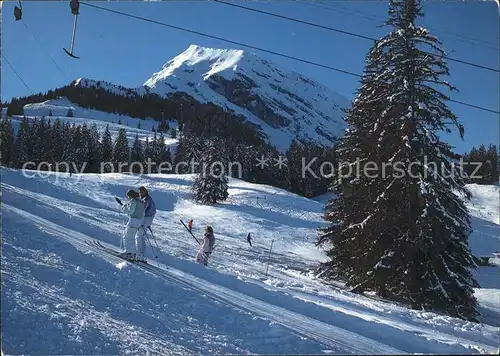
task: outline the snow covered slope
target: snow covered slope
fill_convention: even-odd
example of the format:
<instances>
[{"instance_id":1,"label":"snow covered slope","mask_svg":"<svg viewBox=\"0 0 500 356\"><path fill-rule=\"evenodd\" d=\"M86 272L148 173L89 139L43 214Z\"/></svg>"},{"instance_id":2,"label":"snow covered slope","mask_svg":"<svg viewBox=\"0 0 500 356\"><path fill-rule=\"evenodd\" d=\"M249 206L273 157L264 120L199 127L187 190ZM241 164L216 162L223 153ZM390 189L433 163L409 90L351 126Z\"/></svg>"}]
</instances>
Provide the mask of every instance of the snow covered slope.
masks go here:
<instances>
[{"instance_id":1,"label":"snow covered slope","mask_svg":"<svg viewBox=\"0 0 500 356\"><path fill-rule=\"evenodd\" d=\"M159 124L151 118L145 119L134 118L120 114L108 113L97 110L83 108L73 103L66 98L58 98L60 99L49 100L39 103L35 103L24 105L24 116L38 116L36 117L44 116L48 117L50 111L53 117L67 117L68 111L71 110L74 118L86 118L92 120L101 121L105 123L117 123L120 121L124 125L135 129L139 123L143 129L151 131L155 123Z\"/></svg>"},{"instance_id":2,"label":"snow covered slope","mask_svg":"<svg viewBox=\"0 0 500 356\"><path fill-rule=\"evenodd\" d=\"M478 217L491 222L500 226L500 184L494 185L488 185L470 184L466 187L471 191L472 195L471 201L468 208L474 216Z\"/></svg>"},{"instance_id":3,"label":"snow covered slope","mask_svg":"<svg viewBox=\"0 0 500 356\"><path fill-rule=\"evenodd\" d=\"M140 140L145 141L147 137L151 140L154 135L152 129L157 127L159 122L155 121L151 118L143 119L135 118L124 115L103 112L98 110L88 109L83 108L73 103L66 98L61 98L38 103L28 104L24 106L24 117L32 118L44 116L53 120L57 118L64 122L68 121L77 125L87 124L89 126L95 123L101 135L105 130L108 124L113 140L117 137L119 129L124 128L127 133L127 138L131 147L137 133ZM179 139L172 139L167 135L165 135L165 141L166 145L174 149ZM15 115L12 117L14 129L17 129L22 116ZM177 127L176 121L170 121L169 124L173 129ZM70 109L73 113L73 117L66 117ZM52 113L52 117L48 117L49 113Z\"/></svg>"},{"instance_id":4,"label":"snow covered slope","mask_svg":"<svg viewBox=\"0 0 500 356\"><path fill-rule=\"evenodd\" d=\"M486 321L482 324L474 324L432 313L412 310L393 304L349 293L337 287L326 286L307 273L325 256L312 245L316 227L322 224L322 204L273 188L231 179L229 201L215 206L201 206L191 202L192 175L164 175L142 176L107 174L68 175L44 172L48 177L26 177L18 170L2 169L2 349L7 354L202 354L206 355L235 353L286 354L355 353L360 354L433 353L496 353L499 338L498 289L491 284L476 292L481 298ZM159 211L153 226L154 233L162 252L147 250L149 260L159 268L146 271L88 247L83 241L94 237L110 246L118 247L124 219L118 212L113 196L123 197L126 189L146 185L155 199ZM194 264L193 259L197 245L178 221L194 218L194 234L199 238L206 223L213 225L217 241L209 268ZM499 225L481 219L477 229L489 233ZM499 270L490 267L484 277L492 283ZM246 241L247 232L252 232L252 247Z\"/></svg>"},{"instance_id":5,"label":"snow covered slope","mask_svg":"<svg viewBox=\"0 0 500 356\"><path fill-rule=\"evenodd\" d=\"M350 104L348 99L334 92L323 85L290 70L281 67L252 53L234 49L216 49L191 45L188 49L165 64L160 72L155 73L143 84L152 92L164 96L174 92L186 92L202 103L212 102L228 111L245 116L249 121L260 126L263 132L268 135L272 143L282 149L287 148L294 137L330 146L334 137L342 136L345 127L342 117L341 108L347 108Z\"/></svg>"}]
</instances>

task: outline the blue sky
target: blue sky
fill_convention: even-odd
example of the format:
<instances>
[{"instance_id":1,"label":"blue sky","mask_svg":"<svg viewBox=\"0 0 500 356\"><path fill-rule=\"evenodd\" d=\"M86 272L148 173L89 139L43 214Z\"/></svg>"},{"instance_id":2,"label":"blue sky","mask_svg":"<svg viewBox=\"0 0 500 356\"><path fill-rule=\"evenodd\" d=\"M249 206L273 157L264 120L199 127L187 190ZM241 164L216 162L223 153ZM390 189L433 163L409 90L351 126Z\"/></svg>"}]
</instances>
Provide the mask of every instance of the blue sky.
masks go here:
<instances>
[{"instance_id":1,"label":"blue sky","mask_svg":"<svg viewBox=\"0 0 500 356\"><path fill-rule=\"evenodd\" d=\"M87 77L132 87L141 85L168 60L188 48L190 44L221 48L238 48L231 44L172 29L81 5L75 44L75 54L82 58L78 60L68 57L61 48L69 48L73 23L73 19L67 2L23 1L23 20L15 22L13 15L14 2L2 3L2 52L34 93L43 92L66 84L79 77ZM356 73L362 73L365 56L372 42L346 35L206 1L171 1L165 2L92 2L98 5L186 28L302 58ZM498 8L495 2L451 1L424 1L425 16L419 21L419 25L426 27L443 42L445 51L455 51L449 56L499 69L499 31ZM373 37L382 37L389 29L376 27L387 17L387 1L356 1L318 0L313 3L307 0L291 1L242 1L239 4ZM499 111L499 74L449 61L451 76L447 79L460 90L451 98ZM499 115L450 103L451 107L465 127L465 140L460 140L457 133L444 136L460 153L480 144L499 143ZM321 82L352 100L358 84L357 78L251 49L261 56ZM31 94L3 59L1 77L2 101Z\"/></svg>"}]
</instances>

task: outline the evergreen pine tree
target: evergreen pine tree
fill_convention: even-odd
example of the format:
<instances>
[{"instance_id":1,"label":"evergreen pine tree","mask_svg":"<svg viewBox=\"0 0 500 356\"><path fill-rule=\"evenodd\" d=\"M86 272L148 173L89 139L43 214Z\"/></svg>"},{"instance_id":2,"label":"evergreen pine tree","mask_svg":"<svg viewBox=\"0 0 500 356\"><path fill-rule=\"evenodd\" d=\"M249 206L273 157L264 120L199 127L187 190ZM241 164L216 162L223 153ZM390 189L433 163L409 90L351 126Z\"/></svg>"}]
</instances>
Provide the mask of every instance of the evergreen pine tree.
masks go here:
<instances>
[{"instance_id":1,"label":"evergreen pine tree","mask_svg":"<svg viewBox=\"0 0 500 356\"><path fill-rule=\"evenodd\" d=\"M194 193L195 200L203 204L214 204L220 201L226 200L228 196L228 181L227 176L228 160L223 139L215 138L206 143L201 161L202 163L202 168L195 180L192 188Z\"/></svg>"},{"instance_id":2,"label":"evergreen pine tree","mask_svg":"<svg viewBox=\"0 0 500 356\"><path fill-rule=\"evenodd\" d=\"M284 162L286 166L280 169L276 164L279 157L286 158L283 154L279 152L273 147L269 145L255 147L251 154L253 162L249 160L249 163L252 162L253 168L250 174L250 180L259 184L270 185L284 189L289 188L288 177L288 161ZM261 159L264 166L260 163Z\"/></svg>"},{"instance_id":3,"label":"evergreen pine tree","mask_svg":"<svg viewBox=\"0 0 500 356\"><path fill-rule=\"evenodd\" d=\"M147 173L154 173L152 169L155 169L154 162L154 154L153 145L148 136L144 145L144 154L145 168ZM147 166L149 163L150 167Z\"/></svg>"},{"instance_id":4,"label":"evergreen pine tree","mask_svg":"<svg viewBox=\"0 0 500 356\"><path fill-rule=\"evenodd\" d=\"M29 138L26 144L28 149L26 149L28 160L35 163L36 166L39 163L41 154L41 148L39 144L38 130L40 123L40 118L33 118L28 121L28 128L29 126L28 135Z\"/></svg>"},{"instance_id":5,"label":"evergreen pine tree","mask_svg":"<svg viewBox=\"0 0 500 356\"><path fill-rule=\"evenodd\" d=\"M6 167L10 167L12 164L14 149L15 140L13 127L10 118L5 120L0 120L0 143L1 141L0 150L0 165Z\"/></svg>"},{"instance_id":6,"label":"evergreen pine tree","mask_svg":"<svg viewBox=\"0 0 500 356\"><path fill-rule=\"evenodd\" d=\"M142 172L140 166L135 162L140 162L140 163L144 162L144 150L141 142L139 138L138 134L136 134L133 145L131 151L131 161L133 165L132 170L134 173L138 173Z\"/></svg>"},{"instance_id":7,"label":"evergreen pine tree","mask_svg":"<svg viewBox=\"0 0 500 356\"><path fill-rule=\"evenodd\" d=\"M86 168L88 172L95 173L100 173L100 161L102 153L101 152L100 134L98 130L97 126L94 122L89 128L87 138L89 150L88 155L88 162Z\"/></svg>"},{"instance_id":8,"label":"evergreen pine tree","mask_svg":"<svg viewBox=\"0 0 500 356\"><path fill-rule=\"evenodd\" d=\"M475 264L468 245L468 237L471 231L469 215L461 196L470 197L461 176L452 171L457 158L449 145L439 139L438 132L448 130L445 122L453 122L463 137L463 128L445 103L447 96L438 91L439 86L455 89L439 77L449 74L439 42L424 29L415 24L416 18L422 14L419 0L390 0L388 24L395 28L392 32L374 44L368 55L367 64L360 88L347 117L350 129L342 140L339 149L340 161L354 165L359 156L360 174L341 179L332 187L337 195L327 204L325 218L334 224L320 231L318 243L330 245L327 255L330 260L321 266L325 276L341 276L357 293L372 289L382 296L406 301L412 308L441 311L456 317L477 321L477 302L473 294L473 287L479 286L470 273Z\"/></svg>"},{"instance_id":9,"label":"evergreen pine tree","mask_svg":"<svg viewBox=\"0 0 500 356\"><path fill-rule=\"evenodd\" d=\"M84 147L82 147L83 136L82 133L82 127L78 125L72 125L71 131L71 143L67 150L65 150L65 155L64 160L69 166L69 171L72 173L76 173L81 171L84 162L84 158L82 154Z\"/></svg>"},{"instance_id":10,"label":"evergreen pine tree","mask_svg":"<svg viewBox=\"0 0 500 356\"><path fill-rule=\"evenodd\" d=\"M286 160L287 168L286 174L287 180L287 185L286 189L296 194L305 195L305 177L302 176L302 162L303 154L305 150L301 144L294 139L286 153ZM310 162L307 159L306 164Z\"/></svg>"},{"instance_id":11,"label":"evergreen pine tree","mask_svg":"<svg viewBox=\"0 0 500 356\"><path fill-rule=\"evenodd\" d=\"M106 125L105 131L103 135L100 147L100 159L103 171L102 173L107 173L111 171L110 165L113 159L113 142L111 134L109 130L109 125Z\"/></svg>"},{"instance_id":12,"label":"evergreen pine tree","mask_svg":"<svg viewBox=\"0 0 500 356\"><path fill-rule=\"evenodd\" d=\"M115 167L115 171L122 172L126 172L126 168L128 165L130 157L130 151L128 143L128 140L126 136L126 132L124 128L121 128L118 133L118 135L115 141L113 152L113 160ZM121 169L120 167L121 164Z\"/></svg>"},{"instance_id":13,"label":"evergreen pine tree","mask_svg":"<svg viewBox=\"0 0 500 356\"><path fill-rule=\"evenodd\" d=\"M48 162L51 151L51 129L46 121L44 117L41 118L34 121L32 125L32 136L31 140L32 150L30 159L38 166L40 162ZM47 169L47 165L41 165L40 168L44 170Z\"/></svg>"},{"instance_id":14,"label":"evergreen pine tree","mask_svg":"<svg viewBox=\"0 0 500 356\"><path fill-rule=\"evenodd\" d=\"M236 174L238 172L232 172L234 177L242 179L249 182L256 182L256 178L254 172L256 168L261 169L256 167L257 158L261 158L257 156L258 151L257 148L253 146L241 143L238 143L234 149L234 153L231 158L231 162L238 162L241 167L241 177L237 177Z\"/></svg>"},{"instance_id":15,"label":"evergreen pine tree","mask_svg":"<svg viewBox=\"0 0 500 356\"><path fill-rule=\"evenodd\" d=\"M67 120L62 127L61 137L62 137L61 141L63 148L60 161L64 163L59 167L59 171L61 172L68 171L66 172L74 171L71 162L73 154L73 137L76 126L73 124L72 126Z\"/></svg>"},{"instance_id":16,"label":"evergreen pine tree","mask_svg":"<svg viewBox=\"0 0 500 356\"><path fill-rule=\"evenodd\" d=\"M93 141L92 143L92 137L89 129L86 123L80 126L81 133L79 147L79 159L80 163L79 170L85 173L90 173L93 165L91 154Z\"/></svg>"},{"instance_id":17,"label":"evergreen pine tree","mask_svg":"<svg viewBox=\"0 0 500 356\"><path fill-rule=\"evenodd\" d=\"M490 144L488 148L487 155L488 159L491 163L490 164L489 184L495 184L500 183L499 179L500 179L499 155L499 152L496 145Z\"/></svg>"},{"instance_id":18,"label":"evergreen pine tree","mask_svg":"<svg viewBox=\"0 0 500 356\"><path fill-rule=\"evenodd\" d=\"M159 136L155 142L154 149L154 160L158 172L163 174L170 173L169 169L172 163L171 158L170 152L167 148L165 144L165 139L162 131Z\"/></svg>"},{"instance_id":19,"label":"evergreen pine tree","mask_svg":"<svg viewBox=\"0 0 500 356\"><path fill-rule=\"evenodd\" d=\"M57 118L52 126L51 135L51 143L50 148L51 150L49 155L51 158L51 163L55 164L62 161L64 150L63 127L61 121Z\"/></svg>"},{"instance_id":20,"label":"evergreen pine tree","mask_svg":"<svg viewBox=\"0 0 500 356\"><path fill-rule=\"evenodd\" d=\"M14 161L13 167L18 168L22 168L23 164L29 161L28 149L30 138L31 140L30 133L30 126L27 118L24 116L21 120L15 141L14 145L14 149L13 153L14 157L13 161Z\"/></svg>"},{"instance_id":21,"label":"evergreen pine tree","mask_svg":"<svg viewBox=\"0 0 500 356\"><path fill-rule=\"evenodd\" d=\"M486 148L484 144L481 144L477 152L478 158L478 162L482 163L481 164L481 165L478 171L477 171L475 175L478 175L482 178L478 178L477 183L482 184L484 184L488 182L490 177L489 178L489 173L491 169L491 165L489 164L492 163L488 161L488 157Z\"/></svg>"},{"instance_id":22,"label":"evergreen pine tree","mask_svg":"<svg viewBox=\"0 0 500 356\"><path fill-rule=\"evenodd\" d=\"M177 138L177 133L175 129L176 128L171 128L170 133L170 137L174 139Z\"/></svg>"},{"instance_id":23,"label":"evergreen pine tree","mask_svg":"<svg viewBox=\"0 0 500 356\"><path fill-rule=\"evenodd\" d=\"M69 117L74 117L73 110L70 108L69 108L66 116Z\"/></svg>"},{"instance_id":24,"label":"evergreen pine tree","mask_svg":"<svg viewBox=\"0 0 500 356\"><path fill-rule=\"evenodd\" d=\"M182 135L178 142L174 165L175 164L179 168L177 173L181 174L185 174L187 173L192 174L201 172L201 159L202 153L204 149L202 139L194 135L190 135L188 136ZM178 163L181 162L186 163L183 165Z\"/></svg>"},{"instance_id":25,"label":"evergreen pine tree","mask_svg":"<svg viewBox=\"0 0 500 356\"><path fill-rule=\"evenodd\" d=\"M467 177L466 179L467 183L473 183L477 182L477 180L474 176L478 176L477 164L483 164L481 163L477 148L476 147L472 147L471 151L469 153L465 155L464 160L465 165L463 169Z\"/></svg>"}]
</instances>

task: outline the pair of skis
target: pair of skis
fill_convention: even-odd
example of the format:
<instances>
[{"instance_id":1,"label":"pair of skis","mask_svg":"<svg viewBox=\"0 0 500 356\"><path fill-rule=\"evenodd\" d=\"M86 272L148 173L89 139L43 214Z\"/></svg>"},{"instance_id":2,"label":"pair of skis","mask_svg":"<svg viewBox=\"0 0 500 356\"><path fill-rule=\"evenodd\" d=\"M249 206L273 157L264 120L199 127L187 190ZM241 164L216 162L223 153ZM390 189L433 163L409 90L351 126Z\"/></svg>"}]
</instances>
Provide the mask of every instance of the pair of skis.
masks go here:
<instances>
[{"instance_id":1,"label":"pair of skis","mask_svg":"<svg viewBox=\"0 0 500 356\"><path fill-rule=\"evenodd\" d=\"M146 261L139 261L127 258L123 256L122 256L121 252L118 251L111 248L109 248L103 245L100 241L94 239L92 240L87 240L85 241L88 245L92 247L96 247L107 253L120 258L126 261L142 265L146 265L150 266L150 264Z\"/></svg>"}]
</instances>

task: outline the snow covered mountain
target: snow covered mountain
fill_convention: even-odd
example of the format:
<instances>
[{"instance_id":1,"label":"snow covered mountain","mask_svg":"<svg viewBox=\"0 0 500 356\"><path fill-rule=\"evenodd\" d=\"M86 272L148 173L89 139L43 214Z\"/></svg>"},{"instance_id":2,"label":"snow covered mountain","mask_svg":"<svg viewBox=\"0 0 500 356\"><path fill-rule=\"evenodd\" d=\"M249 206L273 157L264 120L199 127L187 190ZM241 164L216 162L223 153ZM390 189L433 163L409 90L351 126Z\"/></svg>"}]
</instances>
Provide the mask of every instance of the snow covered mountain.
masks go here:
<instances>
[{"instance_id":1,"label":"snow covered mountain","mask_svg":"<svg viewBox=\"0 0 500 356\"><path fill-rule=\"evenodd\" d=\"M349 107L349 100L324 86L304 76L279 66L252 53L234 49L216 49L191 45L188 49L165 64L160 72L155 73L144 84L148 91L164 96L179 91L187 93L202 103L212 102L228 111L243 115L251 122L259 126L270 138L272 143L282 148L289 146L292 137L329 146L335 138L341 136L345 127L341 109Z\"/></svg>"},{"instance_id":2,"label":"snow covered mountain","mask_svg":"<svg viewBox=\"0 0 500 356\"><path fill-rule=\"evenodd\" d=\"M350 293L341 287L323 284L308 273L325 256L313 246L317 226L322 225L322 204L272 187L231 179L228 201L212 206L196 205L191 198L192 175L170 175L72 174L48 172L30 177L17 170L2 168L2 289L2 349L5 354L158 354L180 355L261 354L449 354L496 353L498 347L500 319L499 291L500 267L481 267L475 272L481 287L473 290L480 303L481 325L426 311L411 310L404 306ZM159 209L152 230L162 252L147 247L148 260L159 269L145 270L87 246L84 241L94 238L111 247L117 248L125 217L118 212L114 196L122 196L126 190L141 185L147 186ZM490 255L500 249L498 207L490 203L500 191L500 186L474 186L472 253ZM194 218L193 233L199 237L206 223L213 226L218 240L208 268L193 262L198 245L178 221ZM247 232L252 232L252 247L246 241Z\"/></svg>"},{"instance_id":3,"label":"snow covered mountain","mask_svg":"<svg viewBox=\"0 0 500 356\"><path fill-rule=\"evenodd\" d=\"M350 106L349 100L325 86L291 70L279 66L250 52L234 49L215 49L191 45L187 50L167 62L160 71L153 74L145 83L134 88L128 88L104 81L82 78L73 81L70 87L88 89L92 87L131 101L121 103L127 107L140 105L136 102L139 96L152 97L147 94L156 94L154 100L180 100L172 99L174 95L185 94L189 96L185 111L192 110L193 102L203 104L212 103L226 112L243 118L243 122L256 131L269 143L282 152L287 150L293 139L314 143L326 147L331 147L334 141L342 136L346 125L343 119L343 110ZM60 102L60 98L49 97L50 100L39 101L40 94L26 100L22 105L24 112L19 114L35 116L48 115L49 111L58 116L65 116L68 107L82 105L90 110L78 110L74 117L94 119L103 115L100 110L120 112L119 108L100 108L97 99L89 108L88 99L82 98L73 92L73 102ZM166 119L176 119L180 110L176 108L165 114ZM96 93L94 99L101 97ZM110 116L118 116L112 112Z\"/></svg>"}]
</instances>

